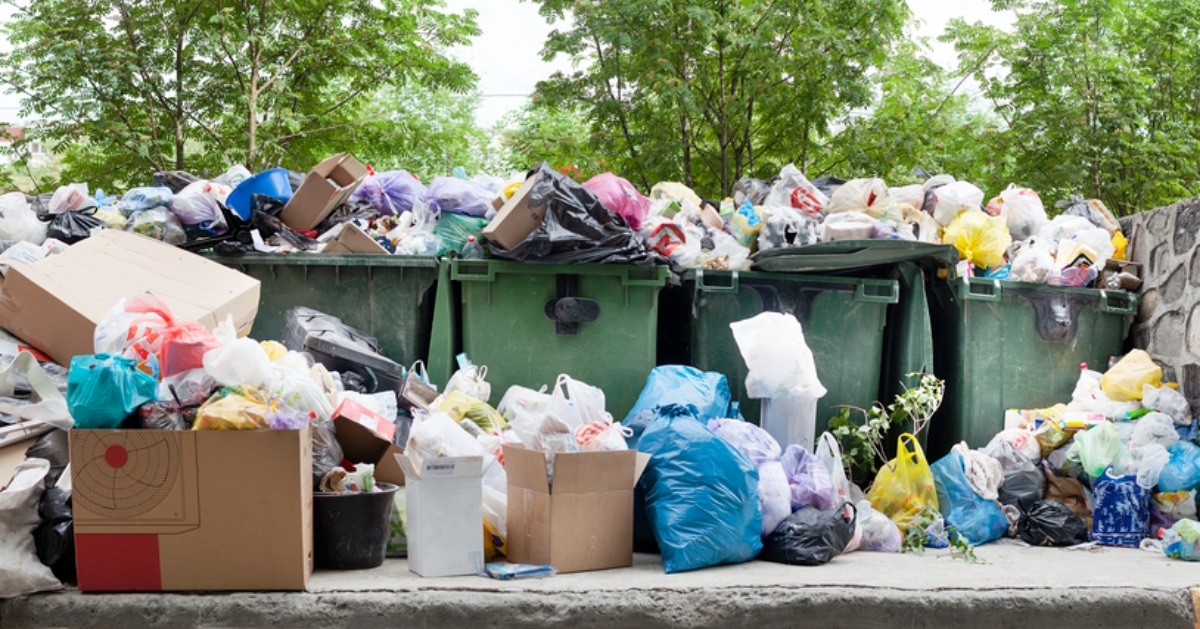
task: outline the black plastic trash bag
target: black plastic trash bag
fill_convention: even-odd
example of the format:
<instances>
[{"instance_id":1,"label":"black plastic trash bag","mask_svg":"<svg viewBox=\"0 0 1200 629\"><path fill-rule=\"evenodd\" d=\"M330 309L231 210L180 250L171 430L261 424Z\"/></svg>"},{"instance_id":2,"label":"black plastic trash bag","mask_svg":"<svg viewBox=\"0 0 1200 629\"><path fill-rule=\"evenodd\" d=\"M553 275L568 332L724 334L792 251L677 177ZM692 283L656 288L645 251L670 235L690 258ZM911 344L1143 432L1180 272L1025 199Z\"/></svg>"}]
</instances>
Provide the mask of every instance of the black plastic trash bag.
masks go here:
<instances>
[{"instance_id":1,"label":"black plastic trash bag","mask_svg":"<svg viewBox=\"0 0 1200 629\"><path fill-rule=\"evenodd\" d=\"M793 565L821 565L828 562L843 551L853 536L857 515L854 505L847 502L838 508L824 511L810 506L798 510L780 524L763 542L763 549L757 559Z\"/></svg>"},{"instance_id":2,"label":"black plastic trash bag","mask_svg":"<svg viewBox=\"0 0 1200 629\"><path fill-rule=\"evenodd\" d=\"M53 487L45 491L39 503L38 512L42 521L33 532L37 554L42 563L51 569L56 578L65 583L72 583L76 582L75 549L73 531L73 519L71 501L71 492Z\"/></svg>"},{"instance_id":3,"label":"black plastic trash bag","mask_svg":"<svg viewBox=\"0 0 1200 629\"><path fill-rule=\"evenodd\" d=\"M1088 523L1063 503L1057 500L1044 500L1036 503L1029 509L1022 513L1017 523L1018 534L1024 542L1037 546L1069 546L1087 542L1089 529Z\"/></svg>"},{"instance_id":4,"label":"black plastic trash bag","mask_svg":"<svg viewBox=\"0 0 1200 629\"><path fill-rule=\"evenodd\" d=\"M1006 505L1012 505L1024 510L1031 508L1034 504L1042 499L1046 481L1043 474L1036 464L1006 441L1000 440L985 450L986 454L996 459L1001 465L1003 473L1003 482L999 490L999 503Z\"/></svg>"},{"instance_id":5,"label":"black plastic trash bag","mask_svg":"<svg viewBox=\"0 0 1200 629\"><path fill-rule=\"evenodd\" d=\"M530 208L545 208L544 218L537 228L511 250L505 250L493 245L488 247L494 257L530 263L558 264L597 263L632 264L649 266L666 261L651 250L639 234L631 229L623 219L609 212L594 194L543 162L530 175L539 177L528 191L527 203Z\"/></svg>"},{"instance_id":6,"label":"black plastic trash bag","mask_svg":"<svg viewBox=\"0 0 1200 629\"><path fill-rule=\"evenodd\" d=\"M68 433L64 430L55 429L41 436L26 452L26 458L40 458L49 461L51 467L44 480L47 490L55 486L70 460Z\"/></svg>"},{"instance_id":7,"label":"black plastic trash bag","mask_svg":"<svg viewBox=\"0 0 1200 629\"><path fill-rule=\"evenodd\" d=\"M107 225L101 220L94 216L95 209L76 211L68 211L53 216L47 229L47 238L53 238L68 244L73 244L91 236L93 229L106 229Z\"/></svg>"},{"instance_id":8,"label":"black plastic trash bag","mask_svg":"<svg viewBox=\"0 0 1200 629\"><path fill-rule=\"evenodd\" d=\"M185 171L160 171L154 173L152 177L152 186L157 187L168 187L174 195L178 193L192 183L199 181L199 178Z\"/></svg>"}]
</instances>

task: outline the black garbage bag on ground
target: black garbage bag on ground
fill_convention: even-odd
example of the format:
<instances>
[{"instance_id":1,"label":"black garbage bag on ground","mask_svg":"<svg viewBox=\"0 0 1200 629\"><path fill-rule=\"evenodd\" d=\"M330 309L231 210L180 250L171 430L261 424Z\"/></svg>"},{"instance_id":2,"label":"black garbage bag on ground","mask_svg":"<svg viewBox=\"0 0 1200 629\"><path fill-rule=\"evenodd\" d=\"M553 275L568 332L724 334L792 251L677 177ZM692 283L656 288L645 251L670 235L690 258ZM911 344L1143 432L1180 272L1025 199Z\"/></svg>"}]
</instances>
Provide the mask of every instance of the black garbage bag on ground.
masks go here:
<instances>
[{"instance_id":1,"label":"black garbage bag on ground","mask_svg":"<svg viewBox=\"0 0 1200 629\"><path fill-rule=\"evenodd\" d=\"M86 210L64 212L53 216L47 229L47 238L53 238L68 244L73 244L89 237L95 228L106 229L107 225L101 220L94 216L95 208Z\"/></svg>"},{"instance_id":2,"label":"black garbage bag on ground","mask_svg":"<svg viewBox=\"0 0 1200 629\"><path fill-rule=\"evenodd\" d=\"M593 193L543 162L530 175L538 178L527 193L528 208L545 208L545 215L539 226L511 250L505 250L493 245L488 246L495 257L530 263L558 264L597 263L632 264L649 266L666 261L651 250L639 234L631 229L622 218L609 212Z\"/></svg>"},{"instance_id":3,"label":"black garbage bag on ground","mask_svg":"<svg viewBox=\"0 0 1200 629\"><path fill-rule=\"evenodd\" d=\"M984 451L1001 463L1003 474L1003 482L999 490L999 503L1007 505L1013 505L1023 510L1031 508L1033 504L1041 500L1045 489L1046 479L1037 465L1007 442L1000 440Z\"/></svg>"},{"instance_id":4,"label":"black garbage bag on ground","mask_svg":"<svg viewBox=\"0 0 1200 629\"><path fill-rule=\"evenodd\" d=\"M1024 542L1037 546L1070 546L1088 541L1089 524L1063 503L1057 500L1044 500L1036 503L1029 509L1022 513L1017 523L1018 534Z\"/></svg>"},{"instance_id":5,"label":"black garbage bag on ground","mask_svg":"<svg viewBox=\"0 0 1200 629\"><path fill-rule=\"evenodd\" d=\"M42 563L51 569L56 578L65 583L74 583L76 579L75 554L71 492L53 487L45 491L39 503L38 512L42 521L33 532L37 554Z\"/></svg>"},{"instance_id":6,"label":"black garbage bag on ground","mask_svg":"<svg viewBox=\"0 0 1200 629\"><path fill-rule=\"evenodd\" d=\"M795 565L820 565L828 562L843 551L853 536L856 519L856 508L850 503L845 503L841 507L825 511L809 506L803 507L785 520L763 541L763 549L758 556L759 560Z\"/></svg>"},{"instance_id":7,"label":"black garbage bag on ground","mask_svg":"<svg viewBox=\"0 0 1200 629\"><path fill-rule=\"evenodd\" d=\"M44 479L45 487L49 489L55 486L70 460L68 433L64 430L56 429L41 436L26 452L26 458L39 458L47 460L51 465L50 470Z\"/></svg>"}]
</instances>

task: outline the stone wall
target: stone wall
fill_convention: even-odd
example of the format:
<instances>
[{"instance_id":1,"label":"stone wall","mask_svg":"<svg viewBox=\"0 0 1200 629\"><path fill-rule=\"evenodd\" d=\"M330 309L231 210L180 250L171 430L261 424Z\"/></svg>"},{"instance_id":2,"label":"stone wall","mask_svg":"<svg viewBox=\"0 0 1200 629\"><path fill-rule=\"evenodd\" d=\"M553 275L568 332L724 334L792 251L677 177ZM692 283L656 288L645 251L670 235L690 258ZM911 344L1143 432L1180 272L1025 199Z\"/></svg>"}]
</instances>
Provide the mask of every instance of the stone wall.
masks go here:
<instances>
[{"instance_id":1,"label":"stone wall","mask_svg":"<svg viewBox=\"0 0 1200 629\"><path fill-rule=\"evenodd\" d=\"M1165 379L1179 382L1181 390L1190 401L1194 410L1200 410L1200 247L1196 247L1200 226L1200 198L1193 198L1176 204L1121 219L1123 230L1130 240L1129 259L1142 265L1143 285L1141 293L1142 304L1132 331L1132 344L1150 353L1163 368Z\"/></svg>"}]
</instances>

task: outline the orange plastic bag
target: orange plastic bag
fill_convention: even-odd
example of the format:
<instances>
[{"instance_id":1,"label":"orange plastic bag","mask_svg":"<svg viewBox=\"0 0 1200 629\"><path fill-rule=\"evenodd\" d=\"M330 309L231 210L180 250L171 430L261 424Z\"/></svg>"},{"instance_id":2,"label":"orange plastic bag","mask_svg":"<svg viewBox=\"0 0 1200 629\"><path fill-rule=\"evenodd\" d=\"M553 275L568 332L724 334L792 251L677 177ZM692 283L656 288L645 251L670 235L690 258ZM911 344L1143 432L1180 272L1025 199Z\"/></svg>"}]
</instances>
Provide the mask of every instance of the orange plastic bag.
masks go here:
<instances>
[{"instance_id":1,"label":"orange plastic bag","mask_svg":"<svg viewBox=\"0 0 1200 629\"><path fill-rule=\"evenodd\" d=\"M928 507L938 509L937 493L933 474L920 445L912 434L906 433L898 437L897 456L880 469L866 496L872 507L888 516L903 532L914 517Z\"/></svg>"}]
</instances>

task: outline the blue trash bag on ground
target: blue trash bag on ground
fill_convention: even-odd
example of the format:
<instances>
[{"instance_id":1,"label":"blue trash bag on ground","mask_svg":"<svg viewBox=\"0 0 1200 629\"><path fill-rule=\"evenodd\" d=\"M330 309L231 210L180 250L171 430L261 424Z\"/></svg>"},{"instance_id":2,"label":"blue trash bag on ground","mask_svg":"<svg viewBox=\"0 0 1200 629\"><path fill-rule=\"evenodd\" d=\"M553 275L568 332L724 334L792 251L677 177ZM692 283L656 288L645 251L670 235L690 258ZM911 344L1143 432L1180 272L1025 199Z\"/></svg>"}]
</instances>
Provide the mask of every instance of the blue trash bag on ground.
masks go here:
<instances>
[{"instance_id":1,"label":"blue trash bag on ground","mask_svg":"<svg viewBox=\"0 0 1200 629\"><path fill-rule=\"evenodd\" d=\"M1157 487L1160 492L1187 491L1200 488L1200 447L1185 441L1174 441L1168 448L1170 459L1160 474Z\"/></svg>"},{"instance_id":2,"label":"blue trash bag on ground","mask_svg":"<svg viewBox=\"0 0 1200 629\"><path fill-rule=\"evenodd\" d=\"M642 433L656 415L656 409L669 405L691 406L695 408L697 418L703 423L713 419L720 419L728 416L731 395L726 376L715 372L704 372L694 367L681 365L657 366L649 373L646 384L633 407L621 423L633 432L626 440L629 447L634 450Z\"/></svg>"},{"instance_id":3,"label":"blue trash bag on ground","mask_svg":"<svg viewBox=\"0 0 1200 629\"><path fill-rule=\"evenodd\" d=\"M930 466L934 475L940 509L948 529L953 528L971 544L976 545L987 543L1003 537L1008 529L1008 521L1000 507L995 501L984 499L972 488L965 474L963 461L959 452L952 452Z\"/></svg>"},{"instance_id":4,"label":"blue trash bag on ground","mask_svg":"<svg viewBox=\"0 0 1200 629\"><path fill-rule=\"evenodd\" d=\"M115 429L144 403L155 401L158 385L155 378L139 370L134 360L111 354L79 355L72 358L68 377L66 398L69 410L74 420L76 429Z\"/></svg>"},{"instance_id":5,"label":"blue trash bag on ground","mask_svg":"<svg viewBox=\"0 0 1200 629\"><path fill-rule=\"evenodd\" d=\"M1103 545L1137 548L1147 533L1150 514L1150 492L1136 483L1136 474L1114 477L1111 468L1094 481L1092 488L1094 502L1092 527L1090 534L1091 540Z\"/></svg>"},{"instance_id":6,"label":"blue trash bag on ground","mask_svg":"<svg viewBox=\"0 0 1200 629\"><path fill-rule=\"evenodd\" d=\"M762 549L761 533L762 519L758 503L758 473L753 463L729 444L718 437L701 422L692 406L669 405L660 408L638 443L638 450L650 454L651 459L637 486L645 500L645 519L661 552L665 571L673 573L753 560Z\"/></svg>"}]
</instances>

